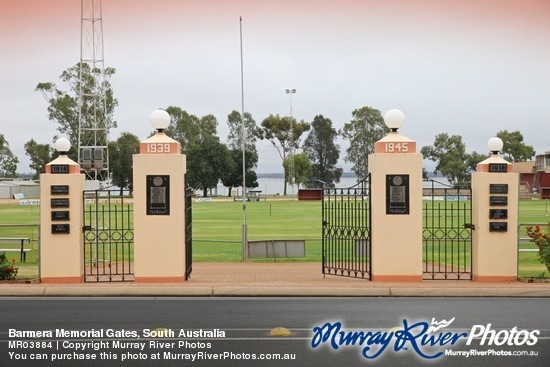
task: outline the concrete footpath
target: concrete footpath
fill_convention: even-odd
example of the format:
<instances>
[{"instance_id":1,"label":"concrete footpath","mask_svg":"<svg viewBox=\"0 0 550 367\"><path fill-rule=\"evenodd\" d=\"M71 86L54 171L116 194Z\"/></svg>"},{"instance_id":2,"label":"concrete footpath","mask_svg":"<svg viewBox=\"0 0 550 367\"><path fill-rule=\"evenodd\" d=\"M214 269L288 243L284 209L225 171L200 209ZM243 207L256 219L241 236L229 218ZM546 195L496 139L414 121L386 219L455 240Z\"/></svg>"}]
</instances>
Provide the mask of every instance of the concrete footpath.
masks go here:
<instances>
[{"instance_id":1,"label":"concrete footpath","mask_svg":"<svg viewBox=\"0 0 550 367\"><path fill-rule=\"evenodd\" d=\"M0 296L142 296L254 296L329 297L550 297L550 283L530 283L521 281L496 283L482 283L465 280L428 280L421 282L372 282L367 280L336 276L323 276L320 263L194 263L192 275L189 281L178 283L156 283L112 282L69 284L42 284L0 283Z\"/></svg>"}]
</instances>

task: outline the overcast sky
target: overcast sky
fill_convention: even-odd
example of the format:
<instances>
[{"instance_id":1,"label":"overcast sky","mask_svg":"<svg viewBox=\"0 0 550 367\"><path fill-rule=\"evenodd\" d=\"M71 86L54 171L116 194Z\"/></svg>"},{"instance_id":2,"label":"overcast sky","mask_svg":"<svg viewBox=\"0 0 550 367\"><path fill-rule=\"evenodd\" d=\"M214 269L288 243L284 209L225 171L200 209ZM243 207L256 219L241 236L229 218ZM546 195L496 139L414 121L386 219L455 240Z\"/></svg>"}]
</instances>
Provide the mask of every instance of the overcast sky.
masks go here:
<instances>
[{"instance_id":1,"label":"overcast sky","mask_svg":"<svg viewBox=\"0 0 550 367\"><path fill-rule=\"evenodd\" d=\"M469 151L487 152L487 140L501 130L519 130L539 154L550 150L550 0L193 0L102 0L105 65L118 69L112 82L119 105L114 115L119 127L111 132L111 141L127 130L144 140L151 131L148 116L157 108L175 105L198 117L212 113L218 120L220 138L227 136L226 116L241 107L239 17L243 17L245 108L259 124L270 114L288 115L291 103L285 89L297 89L292 98L293 117L310 122L318 113L330 118L337 130L350 120L353 109L369 106L384 112L392 108L401 108L406 118L401 133L418 142L418 147L432 144L437 133L461 134ZM51 143L58 124L47 119L47 104L40 93L34 91L37 83L52 81L65 88L59 78L62 71L78 62L80 55L80 0L0 0L0 119L2 132L20 161L17 172L30 172L29 161L22 146L32 138L41 143ZM268 142L258 142L260 157L258 172L282 172L280 157ZM350 165L343 162L347 143L340 140L342 165L348 172Z\"/></svg>"}]
</instances>

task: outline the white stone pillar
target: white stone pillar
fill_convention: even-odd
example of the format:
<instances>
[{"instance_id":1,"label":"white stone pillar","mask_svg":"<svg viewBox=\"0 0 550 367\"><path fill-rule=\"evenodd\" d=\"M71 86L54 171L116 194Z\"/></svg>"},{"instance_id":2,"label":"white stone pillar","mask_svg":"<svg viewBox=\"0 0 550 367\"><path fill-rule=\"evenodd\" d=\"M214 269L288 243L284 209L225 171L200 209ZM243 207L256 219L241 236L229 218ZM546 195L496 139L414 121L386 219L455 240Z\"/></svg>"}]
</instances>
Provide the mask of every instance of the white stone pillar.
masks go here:
<instances>
[{"instance_id":1,"label":"white stone pillar","mask_svg":"<svg viewBox=\"0 0 550 367\"><path fill-rule=\"evenodd\" d=\"M371 220L372 272L371 277L373 281L422 281L422 155L416 152L416 143L397 132L402 123L404 118L401 112L397 110L390 110L384 117L386 123L392 130L389 135L375 143L374 153L369 156L369 167L371 187Z\"/></svg>"},{"instance_id":2,"label":"white stone pillar","mask_svg":"<svg viewBox=\"0 0 550 367\"><path fill-rule=\"evenodd\" d=\"M80 166L65 155L70 150L70 142L63 138L56 141L56 149L60 152L60 156L46 166L46 173L40 175L40 278L42 283L78 283L84 281L83 212L83 193L85 186L85 175L80 173Z\"/></svg>"},{"instance_id":3,"label":"white stone pillar","mask_svg":"<svg viewBox=\"0 0 550 367\"><path fill-rule=\"evenodd\" d=\"M186 261L185 242L185 188L186 156L182 155L180 143L169 137L163 132L170 122L170 117L165 111L157 110L151 116L151 122L158 132L150 138L140 143L140 153L133 156L134 208L134 273L136 282L179 282L185 280L185 265Z\"/></svg>"},{"instance_id":4,"label":"white stone pillar","mask_svg":"<svg viewBox=\"0 0 550 367\"><path fill-rule=\"evenodd\" d=\"M474 225L472 247L472 266L473 280L483 282L512 281L517 279L518 259L518 226L519 204L519 178L517 173L512 172L512 165L500 157L498 153L502 148L502 140L493 137L490 141L490 150L494 153L491 157L477 164L477 172L472 174L472 221Z\"/></svg>"}]
</instances>

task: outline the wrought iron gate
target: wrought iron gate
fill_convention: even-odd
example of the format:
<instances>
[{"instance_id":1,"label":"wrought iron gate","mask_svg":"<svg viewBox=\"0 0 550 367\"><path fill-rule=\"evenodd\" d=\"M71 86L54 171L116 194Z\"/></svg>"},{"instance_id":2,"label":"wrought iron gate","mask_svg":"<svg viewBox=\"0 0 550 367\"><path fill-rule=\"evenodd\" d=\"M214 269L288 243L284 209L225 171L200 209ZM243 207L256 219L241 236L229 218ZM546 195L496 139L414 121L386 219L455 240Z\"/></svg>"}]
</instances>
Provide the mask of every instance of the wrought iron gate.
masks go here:
<instances>
[{"instance_id":1,"label":"wrought iron gate","mask_svg":"<svg viewBox=\"0 0 550 367\"><path fill-rule=\"evenodd\" d=\"M192 272L192 190L189 188L186 189L185 216L185 237L186 247L185 279L189 280Z\"/></svg>"},{"instance_id":2,"label":"wrought iron gate","mask_svg":"<svg viewBox=\"0 0 550 367\"><path fill-rule=\"evenodd\" d=\"M133 214L133 200L118 196L121 190L86 190L83 195L84 205L84 278L84 282L101 282L134 281L133 267L134 245Z\"/></svg>"},{"instance_id":3,"label":"wrought iron gate","mask_svg":"<svg viewBox=\"0 0 550 367\"><path fill-rule=\"evenodd\" d=\"M423 279L428 280L472 280L472 210L471 206L472 200L471 187L463 188L452 187L433 180L424 180L423 187Z\"/></svg>"},{"instance_id":4,"label":"wrought iron gate","mask_svg":"<svg viewBox=\"0 0 550 367\"><path fill-rule=\"evenodd\" d=\"M323 190L322 205L322 264L323 274L334 275L367 279L371 280L371 237L370 174L366 179L349 188L328 188Z\"/></svg>"}]
</instances>

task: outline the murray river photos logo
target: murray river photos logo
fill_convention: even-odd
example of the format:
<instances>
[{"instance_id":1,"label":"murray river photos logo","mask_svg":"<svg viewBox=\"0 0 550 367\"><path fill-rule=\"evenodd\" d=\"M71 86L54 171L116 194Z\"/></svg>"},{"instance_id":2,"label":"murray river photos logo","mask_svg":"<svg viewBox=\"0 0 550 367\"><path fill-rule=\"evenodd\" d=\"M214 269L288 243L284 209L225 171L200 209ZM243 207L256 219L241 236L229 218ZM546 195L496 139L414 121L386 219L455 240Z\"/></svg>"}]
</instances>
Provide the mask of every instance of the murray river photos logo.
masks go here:
<instances>
[{"instance_id":1,"label":"murray river photos logo","mask_svg":"<svg viewBox=\"0 0 550 367\"><path fill-rule=\"evenodd\" d=\"M481 325L474 325L469 332L461 332L446 330L454 322L455 317L450 320L437 321L433 318L430 324L424 321L411 323L404 318L402 327L398 327L385 331L367 331L345 330L340 322L328 322L321 326L314 327L311 345L314 349L324 344L336 350L346 347L360 347L363 358L372 359L379 357L385 352L393 349L394 352L413 351L419 356L426 359L435 359L444 355L445 351L458 344L472 345L475 340L479 340L479 345L494 346L534 346L538 340L539 330L520 330L516 327L509 330L494 330L491 324Z\"/></svg>"}]
</instances>

